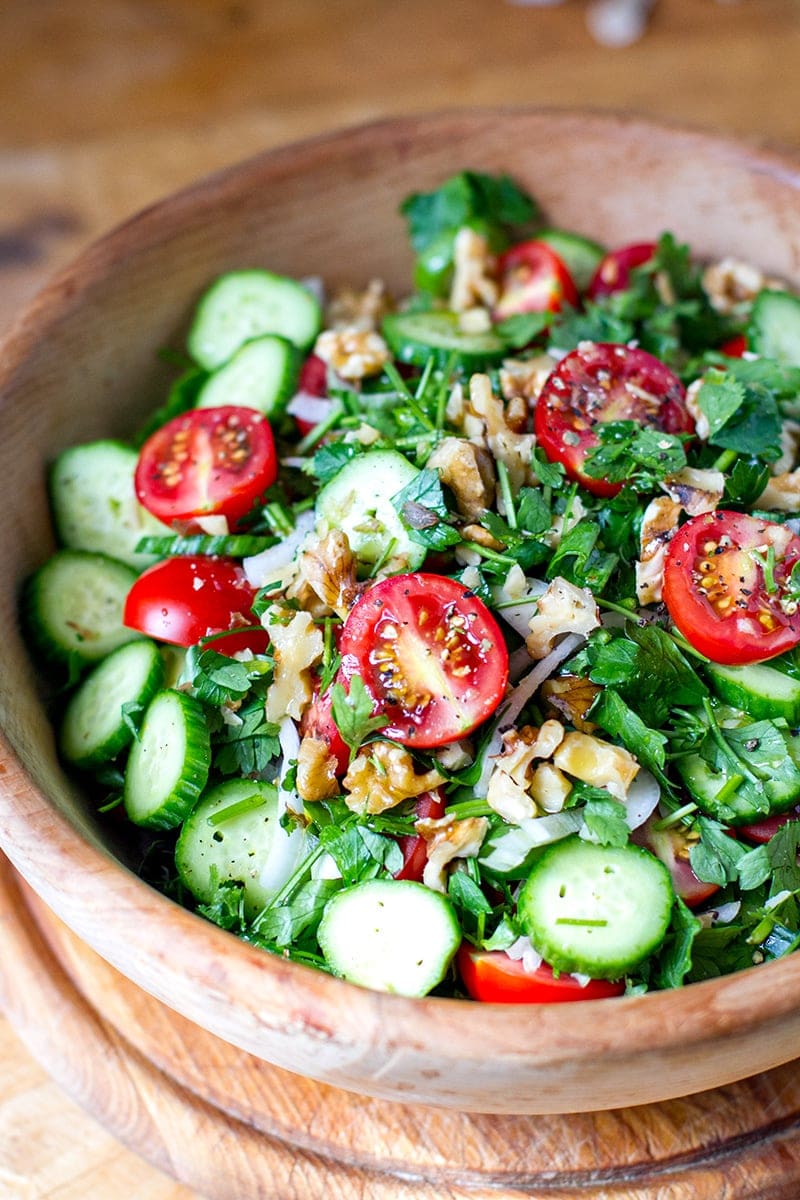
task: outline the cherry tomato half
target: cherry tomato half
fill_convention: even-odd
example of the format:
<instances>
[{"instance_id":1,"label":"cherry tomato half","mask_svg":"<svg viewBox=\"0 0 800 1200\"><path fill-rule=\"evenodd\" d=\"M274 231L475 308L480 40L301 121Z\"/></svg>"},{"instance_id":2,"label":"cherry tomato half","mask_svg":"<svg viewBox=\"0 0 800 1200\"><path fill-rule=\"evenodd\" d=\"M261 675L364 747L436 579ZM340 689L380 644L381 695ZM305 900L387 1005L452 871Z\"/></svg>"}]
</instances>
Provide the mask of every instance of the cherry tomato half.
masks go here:
<instances>
[{"instance_id":1,"label":"cherry tomato half","mask_svg":"<svg viewBox=\"0 0 800 1200\"><path fill-rule=\"evenodd\" d=\"M689 519L678 531L669 544L665 564L663 596L673 622L692 646L713 661L725 664L743 664L766 660L787 651L800 642L800 612L797 604L785 590L793 566L800 558L800 538L783 525L734 512L718 511Z\"/></svg>"},{"instance_id":2,"label":"cherry tomato half","mask_svg":"<svg viewBox=\"0 0 800 1200\"><path fill-rule=\"evenodd\" d=\"M767 818L762 821L745 826L738 827L737 832L750 841L759 844L767 843L787 822L800 820L800 805L796 805L791 811Z\"/></svg>"},{"instance_id":3,"label":"cherry tomato half","mask_svg":"<svg viewBox=\"0 0 800 1200\"><path fill-rule=\"evenodd\" d=\"M578 300L577 289L565 265L548 244L533 240L516 245L500 256L498 263L500 282L500 295L493 313L494 320L499 321L516 314L532 312L558 312L565 305L577 306Z\"/></svg>"},{"instance_id":4,"label":"cherry tomato half","mask_svg":"<svg viewBox=\"0 0 800 1200\"><path fill-rule=\"evenodd\" d=\"M689 861L689 842L681 827L658 829L659 816L655 813L645 823L633 832L631 840L647 849L664 863L670 873L676 894L690 907L696 907L712 896L719 889L716 884L701 881L694 872Z\"/></svg>"},{"instance_id":5,"label":"cherry tomato half","mask_svg":"<svg viewBox=\"0 0 800 1200\"><path fill-rule=\"evenodd\" d=\"M127 596L123 617L124 624L157 640L183 646L190 646L211 635L233 632L213 642L212 647L221 653L232 654L239 650L250 649L256 654L266 649L269 637L259 624L251 610L255 593L238 564L228 559L186 556L167 559L149 568L136 580Z\"/></svg>"},{"instance_id":6,"label":"cherry tomato half","mask_svg":"<svg viewBox=\"0 0 800 1200\"><path fill-rule=\"evenodd\" d=\"M674 434L693 432L694 423L686 407L684 389L679 379L660 361L643 350L611 343L590 343L570 352L553 370L545 383L536 405L534 423L538 442L550 459L562 463L568 474L596 495L610 497L618 493L623 485L589 477L582 471L586 456L600 442L593 426L602 422L630 420Z\"/></svg>"},{"instance_id":7,"label":"cherry tomato half","mask_svg":"<svg viewBox=\"0 0 800 1200\"><path fill-rule=\"evenodd\" d=\"M232 527L242 518L277 477L277 457L269 421L254 409L230 405L216 408L193 409L169 421L148 438L141 450L135 476L136 494L141 504L164 523L186 522L198 516L224 515Z\"/></svg>"},{"instance_id":8,"label":"cherry tomato half","mask_svg":"<svg viewBox=\"0 0 800 1200\"><path fill-rule=\"evenodd\" d=\"M397 839L403 856L403 866L395 875L396 879L420 882L428 859L427 843L423 837L414 834L401 836ZM441 792L437 791L424 793L417 798L415 804L415 819L437 819L443 817L445 812L445 801Z\"/></svg>"},{"instance_id":9,"label":"cherry tomato half","mask_svg":"<svg viewBox=\"0 0 800 1200\"><path fill-rule=\"evenodd\" d=\"M744 355L748 348L747 339L745 334L738 334L724 342L719 348L720 352L726 356L740 358Z\"/></svg>"},{"instance_id":10,"label":"cherry tomato half","mask_svg":"<svg viewBox=\"0 0 800 1200\"><path fill-rule=\"evenodd\" d=\"M503 636L487 607L459 582L439 575L415 573L385 578L364 592L350 611L341 633L342 673L345 681L358 673L375 701L375 709L389 718L381 733L402 743L428 749L462 738L492 714L504 696L508 675L508 655Z\"/></svg>"},{"instance_id":11,"label":"cherry tomato half","mask_svg":"<svg viewBox=\"0 0 800 1200\"><path fill-rule=\"evenodd\" d=\"M610 252L601 260L587 290L587 297L592 300L626 289L629 285L631 271L652 259L657 249L656 243L647 242L627 245Z\"/></svg>"},{"instance_id":12,"label":"cherry tomato half","mask_svg":"<svg viewBox=\"0 0 800 1200\"><path fill-rule=\"evenodd\" d=\"M558 1003L602 999L620 995L625 991L624 983L601 980L591 980L583 987L572 975L560 974L557 978L548 964L543 963L533 972L526 971L520 960L514 960L502 951L480 951L464 941L457 954L456 963L465 989L472 999L492 1003Z\"/></svg>"}]
</instances>

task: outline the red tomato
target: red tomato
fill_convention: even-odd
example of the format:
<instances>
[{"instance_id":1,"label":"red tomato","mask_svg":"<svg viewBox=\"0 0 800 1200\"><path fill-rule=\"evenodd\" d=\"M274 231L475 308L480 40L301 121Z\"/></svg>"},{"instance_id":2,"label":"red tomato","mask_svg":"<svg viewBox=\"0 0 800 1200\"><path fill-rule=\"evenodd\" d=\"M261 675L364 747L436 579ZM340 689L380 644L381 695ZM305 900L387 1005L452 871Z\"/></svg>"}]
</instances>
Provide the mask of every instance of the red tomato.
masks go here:
<instances>
[{"instance_id":1,"label":"red tomato","mask_svg":"<svg viewBox=\"0 0 800 1200\"><path fill-rule=\"evenodd\" d=\"M427 859L427 843L423 837L416 835L405 835L398 838L398 843L403 854L403 866L395 875L396 879L421 882ZM438 791L424 793L417 798L415 804L415 819L437 819L443 817L445 812L445 800L442 794Z\"/></svg>"},{"instance_id":2,"label":"red tomato","mask_svg":"<svg viewBox=\"0 0 800 1200\"><path fill-rule=\"evenodd\" d=\"M532 240L513 247L499 257L500 295L493 313L494 320L499 321L516 314L532 312L557 312L565 305L577 306L578 300L577 289L565 265L551 247L543 242Z\"/></svg>"},{"instance_id":3,"label":"red tomato","mask_svg":"<svg viewBox=\"0 0 800 1200\"><path fill-rule=\"evenodd\" d=\"M460 583L449 578L431 574L415 573L390 577L373 585L359 597L345 621L341 637L342 671L345 681L358 673L375 701L375 711L386 714L388 722L381 733L402 743L426 749L463 738L492 714L504 696L508 675L508 654L503 637L490 611Z\"/></svg>"},{"instance_id":4,"label":"red tomato","mask_svg":"<svg viewBox=\"0 0 800 1200\"><path fill-rule=\"evenodd\" d=\"M750 825L738 827L737 832L742 835L748 840L759 844L768 842L780 828L789 822L800 820L800 804L789 812L776 815Z\"/></svg>"},{"instance_id":5,"label":"red tomato","mask_svg":"<svg viewBox=\"0 0 800 1200\"><path fill-rule=\"evenodd\" d=\"M648 242L628 245L608 253L601 261L587 289L587 297L592 300L626 289L629 285L631 271L652 259L657 249L656 243Z\"/></svg>"},{"instance_id":6,"label":"red tomato","mask_svg":"<svg viewBox=\"0 0 800 1200\"><path fill-rule=\"evenodd\" d=\"M239 565L228 559L186 556L167 559L149 568L136 580L127 596L123 618L124 624L157 640L183 646L190 646L211 635L237 630L229 636L216 640L211 647L222 653L231 654L245 648L263 652L269 642L266 632L260 628L240 628L260 625L251 610L255 592L246 579Z\"/></svg>"},{"instance_id":7,"label":"red tomato","mask_svg":"<svg viewBox=\"0 0 800 1200\"><path fill-rule=\"evenodd\" d=\"M743 664L770 659L800 643L800 614L797 603L786 593L786 581L800 555L800 538L784 525L733 512L718 511L689 519L670 541L665 562L663 597L673 622L692 646L713 661L726 664Z\"/></svg>"},{"instance_id":8,"label":"red tomato","mask_svg":"<svg viewBox=\"0 0 800 1200\"><path fill-rule=\"evenodd\" d=\"M602 980L591 980L583 987L572 975L560 974L557 978L549 965L542 963L535 972L526 971L521 961L513 960L503 951L480 951L464 941L458 952L456 962L465 989L472 999L492 1003L555 1003L602 999L623 994L625 983Z\"/></svg>"},{"instance_id":9,"label":"red tomato","mask_svg":"<svg viewBox=\"0 0 800 1200\"><path fill-rule=\"evenodd\" d=\"M745 334L738 334L727 341L719 348L721 353L727 356L741 358L748 348L747 341Z\"/></svg>"},{"instance_id":10,"label":"red tomato","mask_svg":"<svg viewBox=\"0 0 800 1200\"><path fill-rule=\"evenodd\" d=\"M193 409L171 420L148 438L141 450L135 476L135 488L140 503L164 523L186 522L198 516L224 515L232 526L244 516L277 477L278 462L269 421L255 410L233 405L216 408Z\"/></svg>"},{"instance_id":11,"label":"red tomato","mask_svg":"<svg viewBox=\"0 0 800 1200\"><path fill-rule=\"evenodd\" d=\"M668 828L662 830L655 828L660 818L654 813L644 824L633 832L632 840L639 845L644 847L661 860L670 872L676 894L690 907L696 907L706 900L718 890L718 885L701 881L695 874L690 864L688 852L689 842L681 827Z\"/></svg>"},{"instance_id":12,"label":"red tomato","mask_svg":"<svg viewBox=\"0 0 800 1200\"><path fill-rule=\"evenodd\" d=\"M680 381L665 365L645 351L611 343L590 343L566 355L548 377L536 404L534 423L537 440L551 460L561 462L570 476L596 495L609 497L618 494L623 484L587 477L582 470L588 452L600 443L593 427L600 422L631 420L675 434L693 432L694 424L685 404L685 391Z\"/></svg>"},{"instance_id":13,"label":"red tomato","mask_svg":"<svg viewBox=\"0 0 800 1200\"><path fill-rule=\"evenodd\" d=\"M300 724L300 733L302 737L309 736L327 743L329 753L336 759L336 775L344 775L347 771L350 759L349 748L343 740L335 723L332 714L331 692L329 688L325 693L316 692L310 705L303 714Z\"/></svg>"},{"instance_id":14,"label":"red tomato","mask_svg":"<svg viewBox=\"0 0 800 1200\"><path fill-rule=\"evenodd\" d=\"M317 356L311 353L304 363L299 376L297 391L318 398L327 398L327 364ZM300 416L295 415L294 419L297 430L301 437L305 437L315 426L316 422Z\"/></svg>"}]
</instances>

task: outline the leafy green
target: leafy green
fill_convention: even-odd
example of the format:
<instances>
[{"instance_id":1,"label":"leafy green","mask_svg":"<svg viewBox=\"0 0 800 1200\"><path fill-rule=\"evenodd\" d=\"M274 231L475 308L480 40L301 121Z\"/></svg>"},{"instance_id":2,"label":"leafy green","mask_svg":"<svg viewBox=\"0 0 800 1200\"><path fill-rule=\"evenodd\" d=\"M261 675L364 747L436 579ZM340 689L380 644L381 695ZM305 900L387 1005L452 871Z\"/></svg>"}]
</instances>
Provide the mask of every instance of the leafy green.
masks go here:
<instances>
[{"instance_id":1,"label":"leafy green","mask_svg":"<svg viewBox=\"0 0 800 1200\"><path fill-rule=\"evenodd\" d=\"M654 975L654 981L659 988L674 988L682 986L692 968L692 953L695 941L702 928L702 924L681 899L676 896L670 927L657 959Z\"/></svg>"},{"instance_id":2,"label":"leafy green","mask_svg":"<svg viewBox=\"0 0 800 1200\"><path fill-rule=\"evenodd\" d=\"M612 483L627 482L638 491L652 491L660 481L684 468L687 461L682 438L632 420L598 423L595 429L599 442L586 456L582 469L586 475Z\"/></svg>"},{"instance_id":3,"label":"leafy green","mask_svg":"<svg viewBox=\"0 0 800 1200\"><path fill-rule=\"evenodd\" d=\"M349 691L339 682L334 683L331 690L332 710L333 718L341 736L350 749L351 758L362 743L370 734L384 727L388 722L388 718L382 714L373 715L375 703L359 675L353 675L349 682Z\"/></svg>"},{"instance_id":4,"label":"leafy green","mask_svg":"<svg viewBox=\"0 0 800 1200\"><path fill-rule=\"evenodd\" d=\"M447 522L451 519L445 500L442 486L438 472L432 469L423 469L399 492L391 498L392 504L410 534L412 540L430 549L443 550L450 546L458 544L462 539L460 533Z\"/></svg>"},{"instance_id":5,"label":"leafy green","mask_svg":"<svg viewBox=\"0 0 800 1200\"><path fill-rule=\"evenodd\" d=\"M601 594L616 566L618 559L616 555L599 549L597 545L601 532L600 524L583 518L563 535L557 549L550 560L545 575L546 579L551 580L560 575L577 586L587 586L596 594Z\"/></svg>"},{"instance_id":6,"label":"leafy green","mask_svg":"<svg viewBox=\"0 0 800 1200\"><path fill-rule=\"evenodd\" d=\"M726 827L709 818L700 816L697 820L696 828L700 835L700 841L690 847L689 856L690 865L698 879L724 887L727 883L737 881L739 872L739 863L747 854L747 848L726 832Z\"/></svg>"},{"instance_id":7,"label":"leafy green","mask_svg":"<svg viewBox=\"0 0 800 1200\"><path fill-rule=\"evenodd\" d=\"M263 700L257 696L239 709L237 715L242 724L223 723L213 738L213 755L214 767L223 775L263 776L280 756L280 744L278 738L278 726L266 720Z\"/></svg>"},{"instance_id":8,"label":"leafy green","mask_svg":"<svg viewBox=\"0 0 800 1200\"><path fill-rule=\"evenodd\" d=\"M663 783L667 783L663 771L666 760L667 737L659 731L648 727L637 714L624 702L616 691L609 688L601 692L590 711L591 719L601 726L605 731L615 738Z\"/></svg>"},{"instance_id":9,"label":"leafy green","mask_svg":"<svg viewBox=\"0 0 800 1200\"><path fill-rule=\"evenodd\" d=\"M358 452L358 447L353 443L341 441L333 441L324 445L317 450L306 469L310 473L323 485L333 478L345 465L355 457Z\"/></svg>"},{"instance_id":10,"label":"leafy green","mask_svg":"<svg viewBox=\"0 0 800 1200\"><path fill-rule=\"evenodd\" d=\"M626 809L623 803L608 795L589 799L583 809L584 826L579 835L585 840L604 845L620 847L626 845L629 839L630 830L626 820Z\"/></svg>"},{"instance_id":11,"label":"leafy green","mask_svg":"<svg viewBox=\"0 0 800 1200\"><path fill-rule=\"evenodd\" d=\"M386 872L393 874L401 869L403 861L402 852L395 840L377 833L357 821L352 820L343 826L329 825L320 830L320 841L333 858L345 884L351 884L375 877Z\"/></svg>"},{"instance_id":12,"label":"leafy green","mask_svg":"<svg viewBox=\"0 0 800 1200\"><path fill-rule=\"evenodd\" d=\"M301 937L314 933L322 917L326 904L342 885L342 880L321 878L308 880L297 889L286 903L267 908L252 924L249 939L282 950L297 942Z\"/></svg>"},{"instance_id":13,"label":"leafy green","mask_svg":"<svg viewBox=\"0 0 800 1200\"><path fill-rule=\"evenodd\" d=\"M401 212L407 219L412 247L418 253L426 249L440 236L457 230L478 218L502 228L524 227L533 221L537 214L537 207L532 198L523 191L506 175L496 177L474 171L463 171L451 177L432 192L411 194L402 203Z\"/></svg>"},{"instance_id":14,"label":"leafy green","mask_svg":"<svg viewBox=\"0 0 800 1200\"><path fill-rule=\"evenodd\" d=\"M673 708L700 704L708 692L706 685L675 644L671 637L655 624L639 625L631 620L626 624L624 634L613 637L594 635L588 649L591 682L616 688L626 703L632 706L646 724L660 728Z\"/></svg>"}]
</instances>

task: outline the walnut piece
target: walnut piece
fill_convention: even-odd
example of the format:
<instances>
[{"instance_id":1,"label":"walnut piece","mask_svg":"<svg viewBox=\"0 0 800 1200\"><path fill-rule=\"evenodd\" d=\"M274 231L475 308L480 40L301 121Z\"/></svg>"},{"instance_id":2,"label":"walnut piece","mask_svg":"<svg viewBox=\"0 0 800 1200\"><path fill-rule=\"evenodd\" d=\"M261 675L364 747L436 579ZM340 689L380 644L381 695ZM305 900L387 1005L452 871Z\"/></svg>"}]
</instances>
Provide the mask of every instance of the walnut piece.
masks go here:
<instances>
[{"instance_id":1,"label":"walnut piece","mask_svg":"<svg viewBox=\"0 0 800 1200\"><path fill-rule=\"evenodd\" d=\"M316 627L310 612L294 611L272 604L262 616L262 623L270 636L274 657L274 678L267 692L266 705L266 720L277 723L287 715L298 721L312 700L311 668L321 659L324 647L322 632Z\"/></svg>"},{"instance_id":2,"label":"walnut piece","mask_svg":"<svg viewBox=\"0 0 800 1200\"><path fill-rule=\"evenodd\" d=\"M339 529L332 529L305 547L299 558L298 573L286 595L291 599L296 599L317 618L333 611L344 620L357 597L356 560L350 549L347 535ZM314 594L310 598L307 593L309 589ZM319 601L319 605L314 604L314 597Z\"/></svg>"},{"instance_id":3,"label":"walnut piece","mask_svg":"<svg viewBox=\"0 0 800 1200\"><path fill-rule=\"evenodd\" d=\"M308 736L301 739L297 760L296 789L302 799L311 802L320 801L339 794L339 787L336 775L336 758L330 754L328 744L323 740Z\"/></svg>"},{"instance_id":4,"label":"walnut piece","mask_svg":"<svg viewBox=\"0 0 800 1200\"><path fill-rule=\"evenodd\" d=\"M463 432L475 443L487 447L498 462L502 462L507 469L512 493L516 493L523 485L535 483L535 474L532 465L533 452L536 442L535 435L515 432L508 424L502 399L494 395L489 377L482 374L475 374L470 378L468 399L464 401Z\"/></svg>"},{"instance_id":5,"label":"walnut piece","mask_svg":"<svg viewBox=\"0 0 800 1200\"><path fill-rule=\"evenodd\" d=\"M393 305L382 280L374 278L362 292L349 288L341 288L331 300L326 312L326 319L328 327L335 330L348 329L364 331L378 330L383 317L392 309Z\"/></svg>"},{"instance_id":6,"label":"walnut piece","mask_svg":"<svg viewBox=\"0 0 800 1200\"><path fill-rule=\"evenodd\" d=\"M467 226L458 230L454 240L453 257L454 271L450 297L450 310L459 314L478 306L493 308L499 295L498 285L493 276L496 267L495 260L489 251L487 239Z\"/></svg>"},{"instance_id":7,"label":"walnut piece","mask_svg":"<svg viewBox=\"0 0 800 1200\"><path fill-rule=\"evenodd\" d=\"M540 695L555 712L580 731L590 733L596 729L596 725L586 719L586 715L597 697L601 689L598 685L591 682L587 677L575 675L552 676L542 684Z\"/></svg>"},{"instance_id":8,"label":"walnut piece","mask_svg":"<svg viewBox=\"0 0 800 1200\"><path fill-rule=\"evenodd\" d=\"M428 858L423 875L424 886L443 893L447 893L447 866L457 858L477 857L489 829L489 822L485 817L469 818L459 820L450 815L437 819L426 818L416 821L415 831L426 840Z\"/></svg>"},{"instance_id":9,"label":"walnut piece","mask_svg":"<svg viewBox=\"0 0 800 1200\"><path fill-rule=\"evenodd\" d=\"M776 475L771 478L756 503L756 507L768 510L797 513L800 509L800 469Z\"/></svg>"},{"instance_id":10,"label":"walnut piece","mask_svg":"<svg viewBox=\"0 0 800 1200\"><path fill-rule=\"evenodd\" d=\"M444 782L444 777L434 769L417 775L411 755L405 748L381 741L376 741L361 749L351 764L343 781L345 803L351 810L360 813L378 814L394 807L406 800L436 788Z\"/></svg>"},{"instance_id":11,"label":"walnut piece","mask_svg":"<svg viewBox=\"0 0 800 1200\"><path fill-rule=\"evenodd\" d=\"M389 349L381 335L374 331L349 326L342 329L328 329L319 334L314 349L316 355L331 366L342 379L353 381L360 380L368 376L379 374L391 357Z\"/></svg>"},{"instance_id":12,"label":"walnut piece","mask_svg":"<svg viewBox=\"0 0 800 1200\"><path fill-rule=\"evenodd\" d=\"M589 588L580 588L559 576L552 581L545 592L538 598L536 614L529 621L530 633L525 642L532 659L542 659L552 650L561 636L570 633L587 634L600 625L598 607Z\"/></svg>"},{"instance_id":13,"label":"walnut piece","mask_svg":"<svg viewBox=\"0 0 800 1200\"><path fill-rule=\"evenodd\" d=\"M766 287L784 288L785 284L781 281L769 278L755 265L731 257L727 257L710 265L704 271L702 277L702 285L713 308L720 313L731 314L746 312L760 290Z\"/></svg>"},{"instance_id":14,"label":"walnut piece","mask_svg":"<svg viewBox=\"0 0 800 1200\"><path fill-rule=\"evenodd\" d=\"M592 786L605 789L617 799L624 800L628 789L639 770L639 765L636 759L625 749L589 735L573 731L566 734L553 759L554 765L566 773Z\"/></svg>"},{"instance_id":15,"label":"walnut piece","mask_svg":"<svg viewBox=\"0 0 800 1200\"><path fill-rule=\"evenodd\" d=\"M426 468L437 470L442 483L451 488L459 512L470 521L476 520L493 504L495 491L495 473L491 457L484 449L464 439L450 436L442 439L427 460Z\"/></svg>"}]
</instances>

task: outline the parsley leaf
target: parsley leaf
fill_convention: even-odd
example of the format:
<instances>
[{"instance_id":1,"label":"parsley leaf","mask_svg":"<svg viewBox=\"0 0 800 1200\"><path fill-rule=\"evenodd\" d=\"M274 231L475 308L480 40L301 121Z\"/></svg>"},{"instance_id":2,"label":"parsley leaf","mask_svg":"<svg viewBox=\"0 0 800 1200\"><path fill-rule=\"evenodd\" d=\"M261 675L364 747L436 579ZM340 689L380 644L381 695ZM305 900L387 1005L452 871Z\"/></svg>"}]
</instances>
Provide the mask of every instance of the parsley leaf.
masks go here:
<instances>
[{"instance_id":1,"label":"parsley leaf","mask_svg":"<svg viewBox=\"0 0 800 1200\"><path fill-rule=\"evenodd\" d=\"M333 441L322 446L314 455L310 462L304 469L318 480L320 484L325 484L337 474L359 452L355 444L341 441Z\"/></svg>"},{"instance_id":2,"label":"parsley leaf","mask_svg":"<svg viewBox=\"0 0 800 1200\"><path fill-rule=\"evenodd\" d=\"M609 795L589 799L583 809L584 825L580 832L581 839L603 845L620 847L627 844L630 832L626 819L626 809L624 804Z\"/></svg>"},{"instance_id":3,"label":"parsley leaf","mask_svg":"<svg viewBox=\"0 0 800 1200\"><path fill-rule=\"evenodd\" d=\"M458 543L462 540L459 532L447 523L450 518L439 474L435 469L422 469L400 492L393 496L391 502L410 534L412 540L431 549L442 550Z\"/></svg>"},{"instance_id":4,"label":"parsley leaf","mask_svg":"<svg viewBox=\"0 0 800 1200\"><path fill-rule=\"evenodd\" d=\"M682 439L677 436L649 426L643 426L634 420L622 420L600 423L594 428L600 442L588 452L582 469L588 476L614 483L626 482L638 490L650 491L665 477L676 473L685 467L687 461Z\"/></svg>"},{"instance_id":5,"label":"parsley leaf","mask_svg":"<svg viewBox=\"0 0 800 1200\"><path fill-rule=\"evenodd\" d=\"M692 953L695 941L703 927L701 923L681 899L677 897L673 910L671 922L666 938L658 957L654 979L657 987L664 989L682 986L692 967Z\"/></svg>"},{"instance_id":6,"label":"parsley leaf","mask_svg":"<svg viewBox=\"0 0 800 1200\"><path fill-rule=\"evenodd\" d=\"M339 681L334 683L331 690L332 712L333 718L341 736L350 749L351 759L364 740L372 733L385 726L389 722L385 714L373 715L374 701L359 675L353 675L349 683L349 693Z\"/></svg>"},{"instance_id":7,"label":"parsley leaf","mask_svg":"<svg viewBox=\"0 0 800 1200\"><path fill-rule=\"evenodd\" d=\"M412 247L418 253L424 250L442 235L456 230L478 218L501 227L525 226L537 216L537 208L533 199L518 187L508 175L494 177L483 173L464 171L451 177L437 189L431 192L410 194L403 202L400 211L407 219Z\"/></svg>"}]
</instances>

